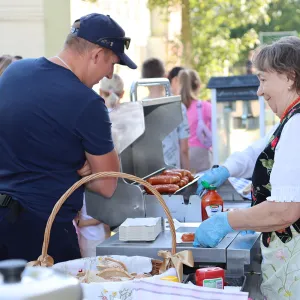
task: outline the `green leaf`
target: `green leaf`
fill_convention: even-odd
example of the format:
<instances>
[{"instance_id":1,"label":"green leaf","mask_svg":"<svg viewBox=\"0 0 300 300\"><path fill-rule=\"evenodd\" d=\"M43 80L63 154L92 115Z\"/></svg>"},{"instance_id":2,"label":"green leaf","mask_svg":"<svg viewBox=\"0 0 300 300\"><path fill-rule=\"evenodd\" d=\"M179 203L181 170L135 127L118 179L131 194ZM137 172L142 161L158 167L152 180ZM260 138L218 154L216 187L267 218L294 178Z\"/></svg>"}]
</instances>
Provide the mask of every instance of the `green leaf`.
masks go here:
<instances>
[{"instance_id":1,"label":"green leaf","mask_svg":"<svg viewBox=\"0 0 300 300\"><path fill-rule=\"evenodd\" d=\"M263 187L264 187L270 191L271 191L271 185L269 182L267 185L263 185Z\"/></svg>"},{"instance_id":2,"label":"green leaf","mask_svg":"<svg viewBox=\"0 0 300 300\"><path fill-rule=\"evenodd\" d=\"M261 162L263 166L264 167L268 169L272 169L274 162L274 160L272 159L260 159Z\"/></svg>"},{"instance_id":3,"label":"green leaf","mask_svg":"<svg viewBox=\"0 0 300 300\"><path fill-rule=\"evenodd\" d=\"M276 271L275 267L271 264L271 266L274 271L275 273Z\"/></svg>"},{"instance_id":4,"label":"green leaf","mask_svg":"<svg viewBox=\"0 0 300 300\"><path fill-rule=\"evenodd\" d=\"M284 288L282 287L278 289L278 294L279 294L284 291Z\"/></svg>"}]
</instances>

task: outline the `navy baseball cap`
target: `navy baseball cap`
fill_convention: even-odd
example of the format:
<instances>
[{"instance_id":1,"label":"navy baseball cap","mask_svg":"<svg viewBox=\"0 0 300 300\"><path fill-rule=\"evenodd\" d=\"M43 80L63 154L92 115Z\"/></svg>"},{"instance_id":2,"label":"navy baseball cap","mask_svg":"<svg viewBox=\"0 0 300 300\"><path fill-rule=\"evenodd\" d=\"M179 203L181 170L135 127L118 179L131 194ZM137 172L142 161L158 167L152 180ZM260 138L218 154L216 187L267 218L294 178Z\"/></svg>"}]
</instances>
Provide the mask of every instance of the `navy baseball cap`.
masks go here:
<instances>
[{"instance_id":1,"label":"navy baseball cap","mask_svg":"<svg viewBox=\"0 0 300 300\"><path fill-rule=\"evenodd\" d=\"M119 64L127 66L132 69L136 69L137 65L124 53L124 48L128 49L130 44L131 39L125 36L125 31L108 15L104 15L95 13L91 13L93 14L86 15L75 21L75 23L80 21L80 28L71 27L71 33L77 36L90 42L111 50L118 56L120 60Z\"/></svg>"}]
</instances>

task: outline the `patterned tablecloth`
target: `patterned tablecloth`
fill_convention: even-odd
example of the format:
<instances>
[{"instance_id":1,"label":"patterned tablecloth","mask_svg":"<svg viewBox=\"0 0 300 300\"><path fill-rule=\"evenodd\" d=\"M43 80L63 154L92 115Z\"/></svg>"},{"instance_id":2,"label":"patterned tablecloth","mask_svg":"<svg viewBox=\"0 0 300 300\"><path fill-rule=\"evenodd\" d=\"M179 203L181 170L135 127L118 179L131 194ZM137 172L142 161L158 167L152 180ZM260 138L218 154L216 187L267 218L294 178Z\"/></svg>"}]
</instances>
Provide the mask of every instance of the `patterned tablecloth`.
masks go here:
<instances>
[{"instance_id":1,"label":"patterned tablecloth","mask_svg":"<svg viewBox=\"0 0 300 300\"><path fill-rule=\"evenodd\" d=\"M170 276L176 276L176 270L172 268L160 275L145 279L120 282L115 282L93 283L88 284L82 283L85 300L142 300L186 300L201 299L206 300L210 299L221 300L248 300L248 293L234 291L230 291L199 287L191 284L186 284L169 282L164 280L160 280L161 277ZM53 268L74 276L77 274L80 269L96 269L100 257L91 257L54 264ZM109 256L115 259L122 261L126 266L130 273L136 272L137 273L149 272L152 268L151 259L146 257L134 256L136 257L116 256Z\"/></svg>"}]
</instances>

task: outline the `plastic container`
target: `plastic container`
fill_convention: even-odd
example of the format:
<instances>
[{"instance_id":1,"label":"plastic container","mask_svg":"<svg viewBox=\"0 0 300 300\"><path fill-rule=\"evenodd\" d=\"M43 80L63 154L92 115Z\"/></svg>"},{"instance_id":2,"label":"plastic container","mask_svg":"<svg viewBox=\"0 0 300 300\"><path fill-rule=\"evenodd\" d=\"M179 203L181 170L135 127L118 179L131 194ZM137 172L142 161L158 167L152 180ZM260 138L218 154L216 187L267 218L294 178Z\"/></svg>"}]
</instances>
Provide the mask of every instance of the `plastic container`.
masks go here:
<instances>
[{"instance_id":1,"label":"plastic container","mask_svg":"<svg viewBox=\"0 0 300 300\"><path fill-rule=\"evenodd\" d=\"M226 276L225 274L225 280L224 287L228 286L233 287L239 287L241 292L245 290L246 281L246 277L245 275L238 277L234 277ZM188 274L184 281L185 284L187 284L190 282L194 284L196 284L195 279L195 273Z\"/></svg>"},{"instance_id":2,"label":"plastic container","mask_svg":"<svg viewBox=\"0 0 300 300\"><path fill-rule=\"evenodd\" d=\"M224 289L225 277L225 273L224 269L217 267L209 267L207 268L203 268L196 270L195 277L195 282L197 286L209 287L211 288Z\"/></svg>"},{"instance_id":3,"label":"plastic container","mask_svg":"<svg viewBox=\"0 0 300 300\"><path fill-rule=\"evenodd\" d=\"M224 203L222 197L217 193L216 188L215 186L211 185L209 185L206 181L202 181L201 183L207 191L202 197L201 202L201 207L202 221L206 220L214 214L218 212L222 212L223 210Z\"/></svg>"}]
</instances>

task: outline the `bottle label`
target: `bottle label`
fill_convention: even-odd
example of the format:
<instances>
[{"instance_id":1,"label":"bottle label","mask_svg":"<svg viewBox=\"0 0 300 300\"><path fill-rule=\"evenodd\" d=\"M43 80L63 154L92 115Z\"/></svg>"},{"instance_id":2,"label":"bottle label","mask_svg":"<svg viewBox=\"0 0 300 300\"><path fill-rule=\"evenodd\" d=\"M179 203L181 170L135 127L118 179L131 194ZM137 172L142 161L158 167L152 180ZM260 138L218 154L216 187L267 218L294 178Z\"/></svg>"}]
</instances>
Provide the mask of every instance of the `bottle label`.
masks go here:
<instances>
[{"instance_id":1,"label":"bottle label","mask_svg":"<svg viewBox=\"0 0 300 300\"><path fill-rule=\"evenodd\" d=\"M222 278L208 279L204 279L203 282L203 287L215 288L219 289L223 289L223 278L221 277Z\"/></svg>"},{"instance_id":2,"label":"bottle label","mask_svg":"<svg viewBox=\"0 0 300 300\"><path fill-rule=\"evenodd\" d=\"M210 217L214 214L220 212L222 212L222 205L209 205L205 207L206 212L208 217Z\"/></svg>"}]
</instances>

